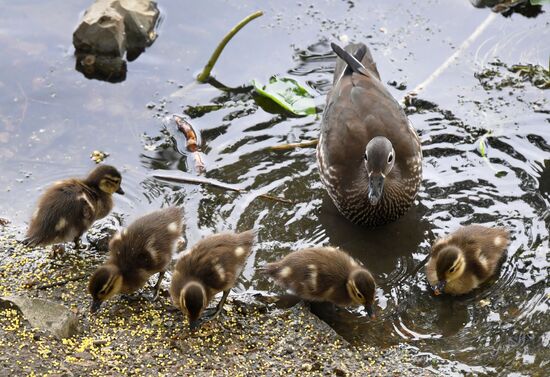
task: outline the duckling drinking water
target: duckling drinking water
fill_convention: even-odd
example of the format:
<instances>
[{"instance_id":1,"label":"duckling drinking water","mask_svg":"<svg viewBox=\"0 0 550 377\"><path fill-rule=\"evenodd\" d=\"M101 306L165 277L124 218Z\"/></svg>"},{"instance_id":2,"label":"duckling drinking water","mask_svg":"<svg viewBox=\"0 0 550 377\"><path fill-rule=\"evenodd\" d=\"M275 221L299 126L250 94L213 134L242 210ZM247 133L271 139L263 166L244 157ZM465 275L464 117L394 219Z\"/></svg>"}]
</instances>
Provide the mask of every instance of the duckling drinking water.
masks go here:
<instances>
[{"instance_id":1,"label":"duckling drinking water","mask_svg":"<svg viewBox=\"0 0 550 377\"><path fill-rule=\"evenodd\" d=\"M453 295L460 295L468 293L492 277L497 272L509 242L509 231L503 228L490 228L478 225L469 225L459 229L447 237L438 239L433 245L430 258L426 266L426 276L436 295L444 292Z\"/></svg>"},{"instance_id":2,"label":"duckling drinking water","mask_svg":"<svg viewBox=\"0 0 550 377\"><path fill-rule=\"evenodd\" d=\"M80 238L85 231L89 229L93 222L108 215L113 206L112 193L124 194L121 185L121 175L117 169L108 165L100 165L90 172L86 179L68 179L55 183L46 190L39 200L31 220L26 236L22 243L32 247L40 245L46 245L70 241L74 241L76 249L80 247Z\"/></svg>"},{"instance_id":3,"label":"duckling drinking water","mask_svg":"<svg viewBox=\"0 0 550 377\"><path fill-rule=\"evenodd\" d=\"M131 293L143 287L151 276L156 273L160 274L154 289L153 301L159 296L160 285L182 232L183 222L182 209L174 207L164 209L153 212L138 219L125 229L114 235L109 244L109 257L105 264L96 270L90 280L88 288L93 300L91 307L92 312L97 311L103 302L120 293L125 294Z\"/></svg>"},{"instance_id":4,"label":"duckling drinking water","mask_svg":"<svg viewBox=\"0 0 550 377\"><path fill-rule=\"evenodd\" d=\"M340 306L363 305L370 317L375 319L374 307L376 283L373 277L369 271L363 267L345 252L331 247L321 247L317 248L308 248L290 253L281 260L277 262L267 264L264 268L264 272L274 279L276 283L284 288L289 289L300 298L310 301L328 301Z\"/></svg>"},{"instance_id":5,"label":"duckling drinking water","mask_svg":"<svg viewBox=\"0 0 550 377\"><path fill-rule=\"evenodd\" d=\"M235 285L254 243L255 233L251 230L241 233L220 233L205 238L200 241L187 253L178 260L173 273L170 291L173 303L188 317L190 329L196 329L201 323L200 318L210 302L217 293L223 292L223 295L215 310L211 313L207 313L202 321L213 319L220 313L231 289Z\"/></svg>"}]
</instances>

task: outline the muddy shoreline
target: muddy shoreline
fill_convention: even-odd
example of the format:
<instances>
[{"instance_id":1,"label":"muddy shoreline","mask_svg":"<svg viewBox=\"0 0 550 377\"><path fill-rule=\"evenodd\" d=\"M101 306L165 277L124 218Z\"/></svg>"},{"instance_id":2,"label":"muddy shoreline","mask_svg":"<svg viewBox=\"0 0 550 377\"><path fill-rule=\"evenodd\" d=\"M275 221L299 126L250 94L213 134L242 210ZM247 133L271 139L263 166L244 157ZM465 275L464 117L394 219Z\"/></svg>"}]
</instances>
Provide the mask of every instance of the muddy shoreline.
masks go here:
<instances>
[{"instance_id":1,"label":"muddy shoreline","mask_svg":"<svg viewBox=\"0 0 550 377\"><path fill-rule=\"evenodd\" d=\"M216 321L204 325L198 332L190 334L181 314L171 306L167 293L154 303L149 301L150 293L147 288L135 295L110 302L96 317L88 314L89 299L86 292L87 279L82 277L104 258L103 254L92 250L78 253L69 248L62 257L54 260L49 257L49 248L28 249L17 242L21 235L19 230L7 225L0 227L0 296L17 296L41 298L62 304L78 318L77 334L62 340L43 330L33 329L14 306L3 303L0 307L0 375L48 375L52 376L109 375L225 375L234 376L283 375L391 376L426 376L437 375L433 371L411 365L407 350L396 348L381 350L370 347L358 348L351 345L301 304L289 309L278 309L272 305L257 301L249 294L231 295L224 314Z\"/></svg>"}]
</instances>

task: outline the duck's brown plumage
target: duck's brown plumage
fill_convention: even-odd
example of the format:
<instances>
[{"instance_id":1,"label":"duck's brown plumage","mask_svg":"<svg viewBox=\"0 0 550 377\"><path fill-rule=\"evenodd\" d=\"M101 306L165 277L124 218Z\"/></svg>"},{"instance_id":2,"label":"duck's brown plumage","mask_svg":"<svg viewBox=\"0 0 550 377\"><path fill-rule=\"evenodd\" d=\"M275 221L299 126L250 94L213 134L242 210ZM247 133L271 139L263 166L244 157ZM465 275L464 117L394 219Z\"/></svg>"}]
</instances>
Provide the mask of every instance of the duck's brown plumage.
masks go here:
<instances>
[{"instance_id":1,"label":"duck's brown plumage","mask_svg":"<svg viewBox=\"0 0 550 377\"><path fill-rule=\"evenodd\" d=\"M393 221L405 213L412 204L420 185L422 173L422 157L420 141L401 107L381 82L377 69L369 50L364 44L351 44L344 49L356 57L363 64L367 74L355 72L339 57L334 74L334 85L328 96L321 126L320 140L317 149L317 159L321 178L331 198L341 213L353 222L374 226ZM364 161L365 148L372 139L381 135L391 142L395 151L395 164L385 179L384 189L380 200L375 206L369 202L368 191L369 178Z\"/></svg>"},{"instance_id":2,"label":"duck's brown plumage","mask_svg":"<svg viewBox=\"0 0 550 377\"><path fill-rule=\"evenodd\" d=\"M89 291L95 301L102 302L100 293L114 275L122 278L120 287L116 293L131 293L143 287L151 276L156 273L160 273L157 285L157 295L160 281L170 262L177 243L182 234L183 223L182 210L175 207L171 207L153 212L137 219L131 225L114 235L109 244L109 258L93 275L89 284Z\"/></svg>"},{"instance_id":3,"label":"duck's brown plumage","mask_svg":"<svg viewBox=\"0 0 550 377\"><path fill-rule=\"evenodd\" d=\"M254 231L250 230L242 233L221 233L206 237L196 244L177 261L173 273L170 291L174 305L183 310L180 304L182 291L188 283L193 282L203 287L206 295L203 300L194 304L197 309L195 314L199 316L216 294L223 291L226 298L229 291L235 284L253 247L255 235ZM222 309L220 305L216 314ZM192 322L199 318L191 318Z\"/></svg>"},{"instance_id":4,"label":"duck's brown plumage","mask_svg":"<svg viewBox=\"0 0 550 377\"><path fill-rule=\"evenodd\" d=\"M445 278L444 274L452 265L452 255L456 252L463 254L465 262L463 273L455 279L447 282L443 292L454 295L460 295L468 293L492 277L497 271L502 261L509 242L509 231L504 228L493 228L477 225L470 225L462 227L446 237L440 238L433 244L430 257L426 266L426 274L429 282L433 287Z\"/></svg>"},{"instance_id":5,"label":"duck's brown plumage","mask_svg":"<svg viewBox=\"0 0 550 377\"><path fill-rule=\"evenodd\" d=\"M30 222L24 243L31 246L45 245L70 241L78 241L83 233L97 220L108 215L113 206L112 193L104 191L100 186L101 180L108 180L112 185L114 192L123 193L120 187L121 175L114 167L107 165L102 165L95 168L86 179L69 179L57 182L48 188L40 198ZM112 183L113 179L118 181Z\"/></svg>"},{"instance_id":6,"label":"duck's brown plumage","mask_svg":"<svg viewBox=\"0 0 550 377\"><path fill-rule=\"evenodd\" d=\"M301 298L311 301L326 301L342 306L357 305L350 295L347 285L353 272L359 270L364 270L368 278L366 302L370 305L374 302L375 288L374 279L368 271L345 252L331 247L321 247L317 248L309 248L296 251L289 254L279 261L267 264L264 268L264 272L274 279L283 288L288 289Z\"/></svg>"}]
</instances>

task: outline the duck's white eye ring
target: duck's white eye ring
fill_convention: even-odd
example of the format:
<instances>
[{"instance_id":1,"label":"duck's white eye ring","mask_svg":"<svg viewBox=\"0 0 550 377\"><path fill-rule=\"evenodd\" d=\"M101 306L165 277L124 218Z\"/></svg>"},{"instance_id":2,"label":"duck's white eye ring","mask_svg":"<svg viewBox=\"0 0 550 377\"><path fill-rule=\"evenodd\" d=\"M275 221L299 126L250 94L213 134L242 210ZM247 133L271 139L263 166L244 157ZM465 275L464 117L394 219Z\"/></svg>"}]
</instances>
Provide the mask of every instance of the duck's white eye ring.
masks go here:
<instances>
[{"instance_id":1,"label":"duck's white eye ring","mask_svg":"<svg viewBox=\"0 0 550 377\"><path fill-rule=\"evenodd\" d=\"M393 152L390 152L389 156L388 157L388 163L391 163L393 160Z\"/></svg>"}]
</instances>

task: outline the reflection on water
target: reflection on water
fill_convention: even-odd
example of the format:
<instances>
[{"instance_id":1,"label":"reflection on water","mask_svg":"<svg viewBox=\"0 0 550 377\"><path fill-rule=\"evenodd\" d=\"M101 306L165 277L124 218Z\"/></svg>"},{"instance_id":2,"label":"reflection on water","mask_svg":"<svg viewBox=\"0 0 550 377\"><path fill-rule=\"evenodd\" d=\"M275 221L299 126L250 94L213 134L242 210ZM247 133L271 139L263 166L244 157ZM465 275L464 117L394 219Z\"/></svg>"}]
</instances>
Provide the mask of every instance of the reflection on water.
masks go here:
<instances>
[{"instance_id":1,"label":"reflection on water","mask_svg":"<svg viewBox=\"0 0 550 377\"><path fill-rule=\"evenodd\" d=\"M331 83L334 60L328 42L344 36L369 43L383 79L414 86L426 79L487 16L467 2L388 2L373 4L338 2L280 2L266 10L266 15L241 31L224 52L214 71L217 79L236 90L191 83L194 72L200 70L219 39L233 24L262 4L249 1L238 5L211 0L200 3L188 2L182 15L180 1L163 1L163 14L167 15L155 44L129 66L126 82L114 85L85 80L75 70L69 40L79 12L88 5L83 1L63 4L50 20L57 25L44 24L41 15L52 10L41 2L16 2L0 4L0 14L11 14L0 30L3 59L0 63L0 122L1 214L23 225L30 214L29 205L46 184L69 175L82 175L91 168L90 152L97 149L111 153L106 162L122 168L125 197L116 199L115 217L126 223L145 211L175 203L185 208L187 239L191 244L212 231L259 228L259 246L243 272L242 289L277 290L254 269L300 247L331 244L347 250L366 264L378 279L378 321L370 321L360 309L349 311L318 303L311 308L351 342L385 346L404 342L455 362L451 370L476 373L516 372L541 374L548 360L549 242L549 162L550 143L548 94L525 81L521 86L485 89L474 75L499 59L508 65L519 63L547 64L549 31L544 18L498 17L456 62L421 94L424 104L414 102L407 110L424 143L424 182L415 207L399 221L373 230L350 225L338 214L319 181L314 148L274 152L270 146L318 137L320 117L291 118L263 111L255 102L249 87L253 78L264 82L274 74L289 75L316 94L315 103L321 111ZM513 238L507 258L497 280L462 298L433 297L427 285L423 269L433 239L467 223L509 226ZM169 183L152 177L154 170L195 175L192 157L186 151L185 137L163 120L167 114L185 112L200 135L206 169L205 178L230 184L247 191L236 192L205 185ZM292 200L292 204L260 198L263 193ZM30 31L21 22L24 18L42 32ZM478 143L484 139L487 151L481 155ZM395 98L404 94L390 86ZM496 64L497 74L509 75Z\"/></svg>"},{"instance_id":2,"label":"reflection on water","mask_svg":"<svg viewBox=\"0 0 550 377\"><path fill-rule=\"evenodd\" d=\"M122 82L126 79L127 69L127 64L125 60L120 57L115 57L75 53L75 69L83 74L87 79L96 79L114 83Z\"/></svg>"}]
</instances>

